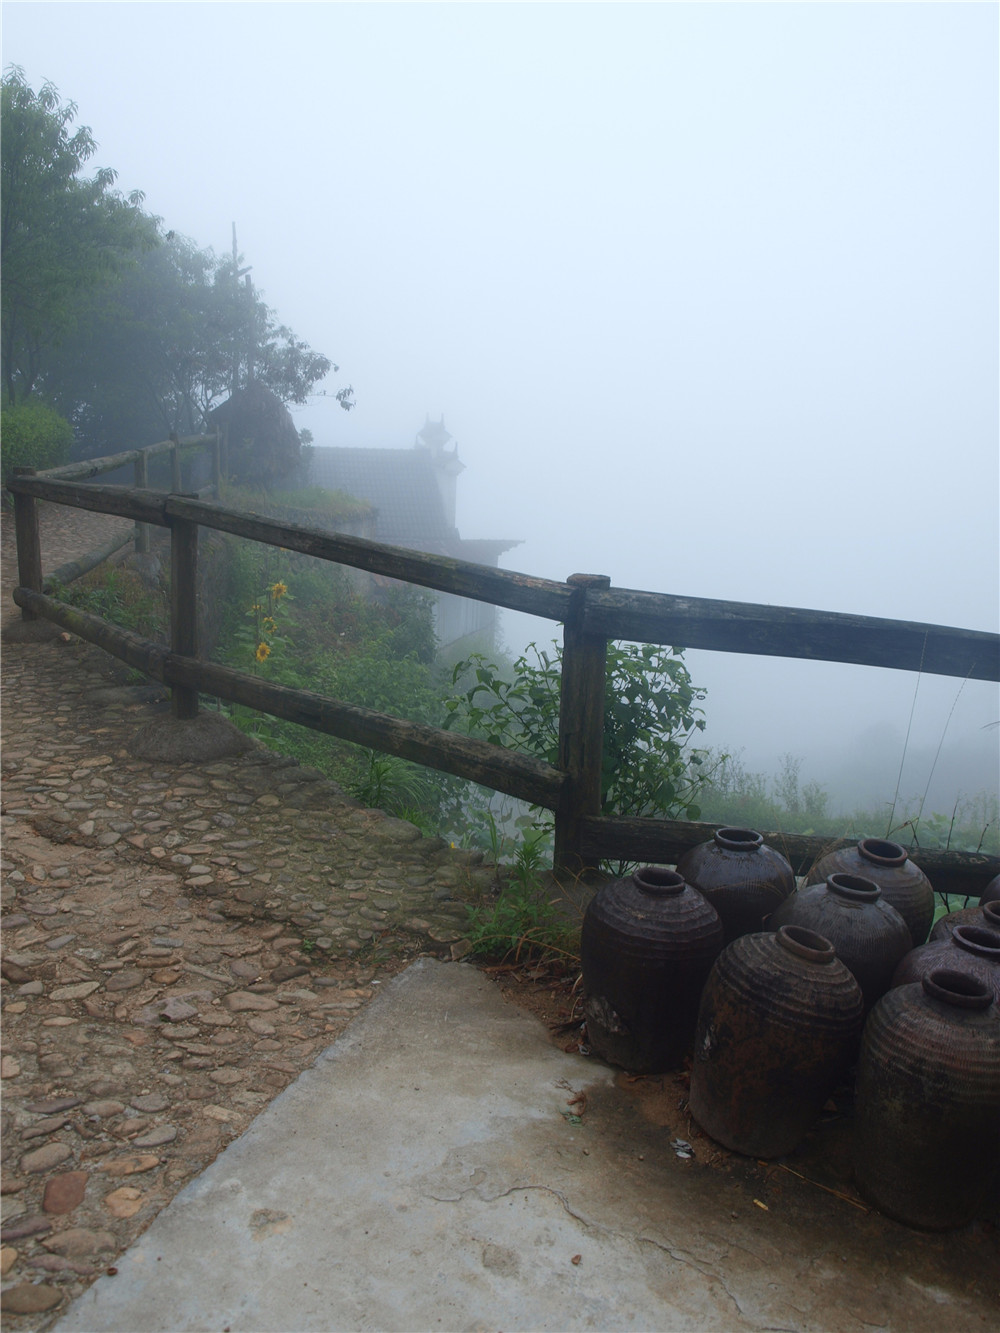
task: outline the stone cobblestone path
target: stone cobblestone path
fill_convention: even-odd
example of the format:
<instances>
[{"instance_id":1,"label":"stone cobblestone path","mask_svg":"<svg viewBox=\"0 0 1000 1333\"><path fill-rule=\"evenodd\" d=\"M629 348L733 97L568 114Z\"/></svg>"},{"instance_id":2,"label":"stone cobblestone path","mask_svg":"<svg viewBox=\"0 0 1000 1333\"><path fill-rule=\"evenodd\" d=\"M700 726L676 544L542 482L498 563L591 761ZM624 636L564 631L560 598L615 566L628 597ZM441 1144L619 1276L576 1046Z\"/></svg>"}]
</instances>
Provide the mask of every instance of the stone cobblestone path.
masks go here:
<instances>
[{"instance_id":1,"label":"stone cobblestone path","mask_svg":"<svg viewBox=\"0 0 1000 1333\"><path fill-rule=\"evenodd\" d=\"M41 1330L142 1232L158 1211L335 1038L385 979L417 953L462 957L467 894L493 880L479 856L423 836L414 826L352 802L320 774L261 748L221 762L166 764L132 758L127 743L140 725L166 713L160 687L129 685L124 670L105 654L65 634L49 643L5 643L2 655L2 1001L2 1304L6 1328ZM48 571L104 541L122 521L43 505L43 566ZM2 620L19 617L9 595L16 573L11 515L3 515Z\"/></svg>"}]
</instances>

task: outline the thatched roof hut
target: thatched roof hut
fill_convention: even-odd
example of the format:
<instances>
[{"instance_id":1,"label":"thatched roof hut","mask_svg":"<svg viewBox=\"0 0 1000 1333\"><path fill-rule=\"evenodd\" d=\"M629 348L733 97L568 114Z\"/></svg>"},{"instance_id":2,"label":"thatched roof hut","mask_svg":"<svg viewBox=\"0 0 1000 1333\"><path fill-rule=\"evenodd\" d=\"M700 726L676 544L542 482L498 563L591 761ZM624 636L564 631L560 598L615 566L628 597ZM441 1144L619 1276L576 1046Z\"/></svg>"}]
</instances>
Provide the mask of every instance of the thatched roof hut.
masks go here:
<instances>
[{"instance_id":1,"label":"thatched roof hut","mask_svg":"<svg viewBox=\"0 0 1000 1333\"><path fill-rule=\"evenodd\" d=\"M227 401L209 413L209 423L224 430L228 440L228 470L231 479L256 485L268 486L292 473L300 463L301 443L290 413L287 408L273 392L258 382L252 381L246 387L236 390Z\"/></svg>"}]
</instances>

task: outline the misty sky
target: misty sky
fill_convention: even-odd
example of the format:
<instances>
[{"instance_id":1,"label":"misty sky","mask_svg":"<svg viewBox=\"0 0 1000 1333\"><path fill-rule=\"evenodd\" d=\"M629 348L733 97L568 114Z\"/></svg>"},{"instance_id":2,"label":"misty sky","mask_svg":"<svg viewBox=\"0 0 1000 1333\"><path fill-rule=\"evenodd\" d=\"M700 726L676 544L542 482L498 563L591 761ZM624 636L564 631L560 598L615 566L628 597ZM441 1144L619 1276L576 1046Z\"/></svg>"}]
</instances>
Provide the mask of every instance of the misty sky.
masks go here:
<instances>
[{"instance_id":1,"label":"misty sky","mask_svg":"<svg viewBox=\"0 0 1000 1333\"><path fill-rule=\"evenodd\" d=\"M123 190L144 189L147 208L200 245L228 252L233 220L257 286L295 332L341 365L328 390L353 383L358 406L349 416L323 398L295 413L320 444L409 446L426 415L444 413L467 467L458 487L461 535L524 538L505 564L557 579L579 570L607 574L620 586L994 629L998 628L998 10L994 4L690 5L4 4L3 58L76 102ZM848 769L896 774L918 678L910 674L691 652L691 674L709 687L707 742L739 750L750 767L766 767L783 751L803 756L803 776L832 780ZM996 779L998 696L993 686L929 678L920 683L903 794L922 793L943 731L941 801ZM504 614L510 647L556 632L548 623Z\"/></svg>"}]
</instances>

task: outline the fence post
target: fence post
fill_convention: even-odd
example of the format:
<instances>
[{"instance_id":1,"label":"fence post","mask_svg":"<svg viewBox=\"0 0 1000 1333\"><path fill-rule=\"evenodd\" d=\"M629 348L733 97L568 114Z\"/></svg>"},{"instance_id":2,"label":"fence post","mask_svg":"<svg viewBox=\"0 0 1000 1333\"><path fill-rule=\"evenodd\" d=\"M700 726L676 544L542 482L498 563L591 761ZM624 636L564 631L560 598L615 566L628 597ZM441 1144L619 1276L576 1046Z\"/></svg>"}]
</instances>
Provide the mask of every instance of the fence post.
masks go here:
<instances>
[{"instance_id":1,"label":"fence post","mask_svg":"<svg viewBox=\"0 0 1000 1333\"><path fill-rule=\"evenodd\" d=\"M171 652L190 657L197 656L198 646L197 623L197 582L198 526L196 522L171 517ZM189 719L198 716L198 692L196 688L171 685L172 715L177 719Z\"/></svg>"},{"instance_id":2,"label":"fence post","mask_svg":"<svg viewBox=\"0 0 1000 1333\"><path fill-rule=\"evenodd\" d=\"M35 497L14 492L15 524L19 586L41 593L43 588L38 505ZM31 476L36 474L35 469L24 467L14 467L13 476ZM25 622L39 619L37 613L21 608L21 617Z\"/></svg>"},{"instance_id":3,"label":"fence post","mask_svg":"<svg viewBox=\"0 0 1000 1333\"><path fill-rule=\"evenodd\" d=\"M212 459L212 480L214 497L217 501L221 495L222 465L222 446L219 428L217 426L214 441L211 447Z\"/></svg>"},{"instance_id":4,"label":"fence post","mask_svg":"<svg viewBox=\"0 0 1000 1333\"><path fill-rule=\"evenodd\" d=\"M603 635L587 634L583 628L583 614L587 590L610 588L610 576L574 574L566 580L575 590L564 625L559 718L559 767L569 775L565 805L555 816L554 874L576 875L597 865L596 858L584 858L579 847L579 821L583 816L600 814L607 640Z\"/></svg>"},{"instance_id":5,"label":"fence post","mask_svg":"<svg viewBox=\"0 0 1000 1333\"><path fill-rule=\"evenodd\" d=\"M179 438L177 432L172 432L169 437L172 443L171 454L171 489L174 494L179 494L182 489L182 475Z\"/></svg>"},{"instance_id":6,"label":"fence post","mask_svg":"<svg viewBox=\"0 0 1000 1333\"><path fill-rule=\"evenodd\" d=\"M144 450L140 449L137 453L134 465L134 487L141 489L148 489L148 463L147 456ZM149 552L149 525L144 523L135 523L135 542L134 549L136 554L145 554Z\"/></svg>"}]
</instances>

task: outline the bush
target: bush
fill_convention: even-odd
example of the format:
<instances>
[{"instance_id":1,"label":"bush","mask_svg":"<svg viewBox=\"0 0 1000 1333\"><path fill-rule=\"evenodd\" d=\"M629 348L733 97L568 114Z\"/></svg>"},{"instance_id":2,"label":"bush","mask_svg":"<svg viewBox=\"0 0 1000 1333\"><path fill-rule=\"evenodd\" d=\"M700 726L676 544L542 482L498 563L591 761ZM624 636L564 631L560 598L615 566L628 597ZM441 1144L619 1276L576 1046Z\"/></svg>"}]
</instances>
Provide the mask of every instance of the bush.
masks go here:
<instances>
[{"instance_id":1,"label":"bush","mask_svg":"<svg viewBox=\"0 0 1000 1333\"><path fill-rule=\"evenodd\" d=\"M2 461L2 482L5 487L12 475L15 467L29 467L41 470L57 466L67 461L73 440L73 427L52 408L36 402L27 402L4 408L0 417L0 457Z\"/></svg>"}]
</instances>

